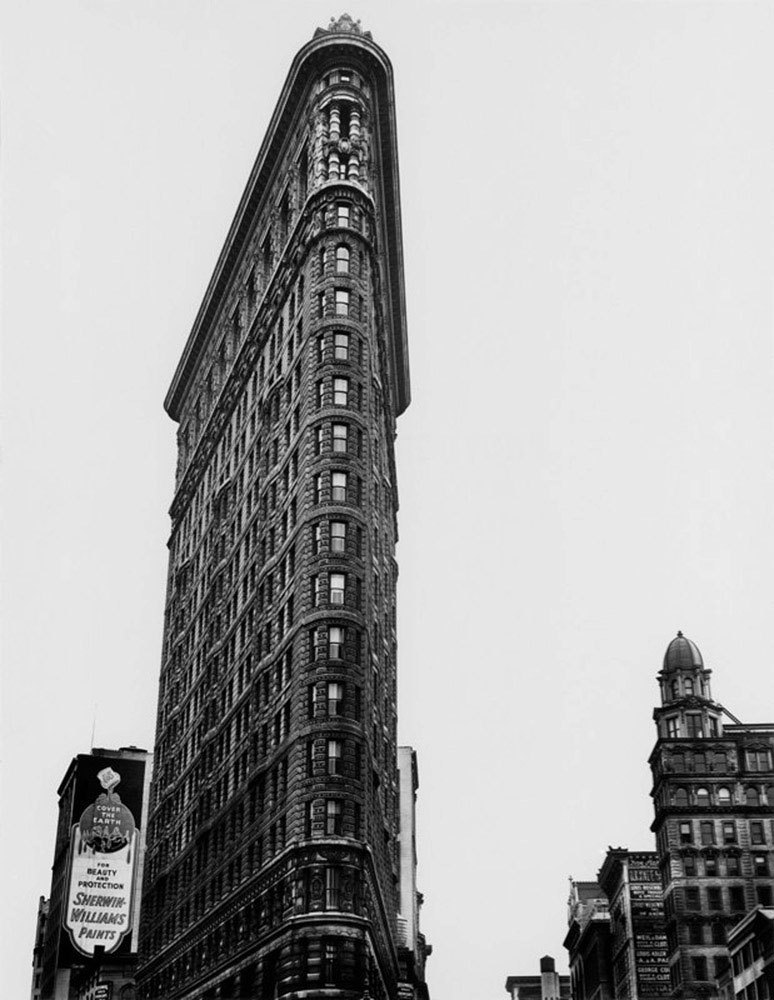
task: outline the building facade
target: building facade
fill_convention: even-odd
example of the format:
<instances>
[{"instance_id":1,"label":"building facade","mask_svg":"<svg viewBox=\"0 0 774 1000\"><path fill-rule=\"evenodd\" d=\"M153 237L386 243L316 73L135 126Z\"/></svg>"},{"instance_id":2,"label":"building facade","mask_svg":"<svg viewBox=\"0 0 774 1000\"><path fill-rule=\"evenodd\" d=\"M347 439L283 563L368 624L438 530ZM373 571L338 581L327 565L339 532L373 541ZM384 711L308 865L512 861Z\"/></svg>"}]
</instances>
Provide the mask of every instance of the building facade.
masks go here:
<instances>
[{"instance_id":1,"label":"building facade","mask_svg":"<svg viewBox=\"0 0 774 1000\"><path fill-rule=\"evenodd\" d=\"M36 944L36 965L40 1000L85 1000L87 983L108 984L114 1000L133 1000L138 941L146 825L146 808L151 770L150 755L143 749L129 747L116 750L96 748L73 759L58 789L59 813L52 869L52 883L47 907L39 910L38 929L42 936L42 945Z\"/></svg>"},{"instance_id":2,"label":"building facade","mask_svg":"<svg viewBox=\"0 0 774 1000\"><path fill-rule=\"evenodd\" d=\"M49 908L49 900L41 895L39 899L36 927L35 942L33 950L33 970L31 990L31 1000L40 1000L41 996L43 967L43 951L45 939L45 931Z\"/></svg>"},{"instance_id":3,"label":"building facade","mask_svg":"<svg viewBox=\"0 0 774 1000\"><path fill-rule=\"evenodd\" d=\"M432 951L420 929L420 916L423 898L417 887L416 804L417 792L419 785L417 755L411 747L401 746L398 750L399 798L399 913L397 925L397 935L401 985L400 993L402 997L423 1000L428 994L425 978L425 963Z\"/></svg>"},{"instance_id":4,"label":"building facade","mask_svg":"<svg viewBox=\"0 0 774 1000\"><path fill-rule=\"evenodd\" d=\"M655 834L664 893L671 991L674 998L717 997L717 981L725 975L728 964L727 932L753 908L772 906L774 837L774 724L742 724L711 697L710 674L696 645L680 633L668 645L659 677L661 704L653 711L659 737L650 758L655 819L651 828Z\"/></svg>"},{"instance_id":5,"label":"building facade","mask_svg":"<svg viewBox=\"0 0 774 1000\"><path fill-rule=\"evenodd\" d=\"M774 995L774 908L756 907L728 932L728 943L730 963L726 974L719 984L722 1000L770 1000Z\"/></svg>"},{"instance_id":6,"label":"building facade","mask_svg":"<svg viewBox=\"0 0 774 1000\"><path fill-rule=\"evenodd\" d=\"M597 878L609 902L610 922L610 961L612 972L613 994L617 1000L657 1000L670 996L670 985L664 907L658 855L654 852L632 852L622 848L610 848Z\"/></svg>"},{"instance_id":7,"label":"building facade","mask_svg":"<svg viewBox=\"0 0 774 1000\"><path fill-rule=\"evenodd\" d=\"M570 976L560 976L556 971L555 961L552 956L546 955L541 958L539 975L527 975L509 976L506 981L505 988L512 1000L570 1000Z\"/></svg>"},{"instance_id":8,"label":"building facade","mask_svg":"<svg viewBox=\"0 0 774 1000\"><path fill-rule=\"evenodd\" d=\"M144 999L369 995L380 1000L396 997L401 976L398 952L400 802L396 737L396 516L398 504L394 456L395 420L410 402L393 80L390 62L368 33L346 15L317 32L295 57L164 405L179 426L156 741L157 755L144 895L139 994Z\"/></svg>"},{"instance_id":9,"label":"building facade","mask_svg":"<svg viewBox=\"0 0 774 1000\"><path fill-rule=\"evenodd\" d=\"M572 1000L613 1000L614 996L611 962L611 943L610 910L607 897L598 882L571 880L568 908L568 931L563 943L568 952Z\"/></svg>"}]
</instances>

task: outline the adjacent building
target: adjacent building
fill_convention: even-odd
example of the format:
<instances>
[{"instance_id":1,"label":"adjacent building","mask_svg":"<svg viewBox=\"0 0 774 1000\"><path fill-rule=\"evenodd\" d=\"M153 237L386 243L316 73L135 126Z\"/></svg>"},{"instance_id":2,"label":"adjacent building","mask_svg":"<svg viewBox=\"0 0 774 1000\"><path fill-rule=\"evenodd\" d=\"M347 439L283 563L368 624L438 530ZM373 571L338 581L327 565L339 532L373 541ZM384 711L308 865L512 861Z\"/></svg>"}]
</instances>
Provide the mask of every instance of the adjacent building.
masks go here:
<instances>
[{"instance_id":1,"label":"adjacent building","mask_svg":"<svg viewBox=\"0 0 774 1000\"><path fill-rule=\"evenodd\" d=\"M137 954L146 823L146 807L151 768L150 755L143 749L129 747L116 750L98 749L74 757L58 789L59 809L49 901L40 900L35 956L36 988L42 1000L87 1000L91 983L105 986L116 1000L127 1000L134 995L134 976Z\"/></svg>"},{"instance_id":2,"label":"adjacent building","mask_svg":"<svg viewBox=\"0 0 774 1000\"><path fill-rule=\"evenodd\" d=\"M399 798L400 817L399 822L399 914L397 924L397 934L401 984L400 993L402 997L424 1000L428 994L425 978L425 965L427 957L432 953L432 946L427 943L420 929L420 915L423 898L417 887L416 804L419 782L416 752L410 747L402 746L398 748Z\"/></svg>"},{"instance_id":3,"label":"adjacent building","mask_svg":"<svg viewBox=\"0 0 774 1000\"><path fill-rule=\"evenodd\" d=\"M596 882L572 882L568 910L569 929L563 945L568 949L573 1000L659 1000L670 995L664 913L658 858L656 852L632 852L624 848L610 847Z\"/></svg>"},{"instance_id":4,"label":"adjacent building","mask_svg":"<svg viewBox=\"0 0 774 1000\"><path fill-rule=\"evenodd\" d=\"M540 959L540 975L529 975L509 976L506 981L505 988L512 1000L570 1000L570 977L557 975L555 967L555 961L552 956L546 955Z\"/></svg>"},{"instance_id":5,"label":"adjacent building","mask_svg":"<svg viewBox=\"0 0 774 1000\"><path fill-rule=\"evenodd\" d=\"M33 970L31 992L31 1000L40 1000L41 996L43 965L43 950L45 939L45 931L49 908L49 900L41 895L39 900L36 927L35 942L33 950Z\"/></svg>"},{"instance_id":6,"label":"adjacent building","mask_svg":"<svg viewBox=\"0 0 774 1000\"><path fill-rule=\"evenodd\" d=\"M365 996L383 1000L422 990L426 946L419 932L411 814L416 771L413 755L406 763L401 794L396 736L396 541L398 500L394 453L396 419L410 403L393 74L389 59L368 33L346 15L316 33L295 57L166 399L166 410L178 424L178 462L169 541L169 564L138 985L142 1000L227 997Z\"/></svg>"},{"instance_id":7,"label":"adjacent building","mask_svg":"<svg viewBox=\"0 0 774 1000\"><path fill-rule=\"evenodd\" d=\"M610 848L599 874L599 883L609 901L610 923L610 957L613 991L616 1000L658 1000L670 996L668 957L662 889L657 854L653 852L632 852L622 848Z\"/></svg>"},{"instance_id":8,"label":"adjacent building","mask_svg":"<svg viewBox=\"0 0 774 1000\"><path fill-rule=\"evenodd\" d=\"M774 995L774 909L756 907L728 932L728 942L730 965L725 975L719 984L721 995L725 1000L770 1000Z\"/></svg>"},{"instance_id":9,"label":"adjacent building","mask_svg":"<svg viewBox=\"0 0 774 1000\"><path fill-rule=\"evenodd\" d=\"M729 962L728 937L730 929L755 907L769 908L773 906L774 806L774 724L742 724L711 696L710 674L695 643L679 633L668 645L659 677L661 704L653 712L659 736L650 758L655 814L653 825L663 886L671 989L673 998L713 997L718 994L717 981L724 976Z\"/></svg>"},{"instance_id":10,"label":"adjacent building","mask_svg":"<svg viewBox=\"0 0 774 1000\"><path fill-rule=\"evenodd\" d=\"M568 904L568 931L563 944L568 952L572 1000L613 1000L614 996L612 981L610 912L607 898L598 882L571 880Z\"/></svg>"}]
</instances>

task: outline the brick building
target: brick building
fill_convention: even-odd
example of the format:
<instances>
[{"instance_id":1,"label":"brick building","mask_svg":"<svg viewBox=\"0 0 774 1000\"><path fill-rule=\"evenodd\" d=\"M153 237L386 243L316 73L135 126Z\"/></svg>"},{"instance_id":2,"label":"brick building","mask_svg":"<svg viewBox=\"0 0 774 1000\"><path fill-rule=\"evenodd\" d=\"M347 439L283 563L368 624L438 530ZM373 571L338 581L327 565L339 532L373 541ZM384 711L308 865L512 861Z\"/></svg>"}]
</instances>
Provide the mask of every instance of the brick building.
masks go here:
<instances>
[{"instance_id":1,"label":"brick building","mask_svg":"<svg viewBox=\"0 0 774 1000\"><path fill-rule=\"evenodd\" d=\"M89 983L108 985L114 1000L134 1000L134 976L137 959L146 822L146 808L151 772L151 754L135 746L116 749L93 748L89 754L79 754L72 760L58 788L58 819L53 857L50 896L47 902L41 898L36 939L33 996L46 1000L91 1000Z\"/></svg>"},{"instance_id":2,"label":"brick building","mask_svg":"<svg viewBox=\"0 0 774 1000\"><path fill-rule=\"evenodd\" d=\"M572 1000L613 1000L614 996L611 963L611 944L610 911L607 897L598 882L571 880L570 896L568 900L568 931L563 943L568 952Z\"/></svg>"},{"instance_id":3,"label":"brick building","mask_svg":"<svg viewBox=\"0 0 774 1000\"><path fill-rule=\"evenodd\" d=\"M35 940L33 951L33 970L30 1000L40 1000L41 994L43 966L42 958L45 939L45 931L49 908L49 900L40 895L38 906Z\"/></svg>"},{"instance_id":4,"label":"brick building","mask_svg":"<svg viewBox=\"0 0 774 1000\"><path fill-rule=\"evenodd\" d=\"M396 737L395 552L398 504L393 444L397 417L410 403L392 66L369 34L346 15L316 33L295 57L164 405L179 426L156 741L157 759L144 893L139 994L144 999L369 995L379 1000L412 993L416 986L402 982L398 948L419 941L411 899L412 941L399 939L399 790Z\"/></svg>"},{"instance_id":5,"label":"brick building","mask_svg":"<svg viewBox=\"0 0 774 1000\"><path fill-rule=\"evenodd\" d=\"M632 852L622 848L610 848L598 876L599 882L609 902L610 918L610 960L612 971L613 994L617 1000L655 1000L670 996L667 946L662 888L657 854L653 852Z\"/></svg>"},{"instance_id":6,"label":"brick building","mask_svg":"<svg viewBox=\"0 0 774 1000\"><path fill-rule=\"evenodd\" d=\"M570 1000L571 993L569 976L562 976L557 973L555 967L555 961L552 956L546 955L540 959L540 975L527 975L509 976L506 981L505 988L512 1000Z\"/></svg>"},{"instance_id":7,"label":"brick building","mask_svg":"<svg viewBox=\"0 0 774 1000\"><path fill-rule=\"evenodd\" d=\"M568 949L573 1000L659 1000L670 995L662 888L657 854L653 852L632 852L624 848L609 848L597 881L572 882L568 911L569 929L563 945Z\"/></svg>"},{"instance_id":8,"label":"brick building","mask_svg":"<svg viewBox=\"0 0 774 1000\"><path fill-rule=\"evenodd\" d=\"M725 1000L770 1000L774 995L774 908L756 907L728 932L728 943L730 964L725 975L719 984L721 995Z\"/></svg>"},{"instance_id":9,"label":"brick building","mask_svg":"<svg viewBox=\"0 0 774 1000\"><path fill-rule=\"evenodd\" d=\"M711 997L718 996L717 980L723 976L728 964L727 932L754 906L771 907L774 842L774 724L742 724L711 697L710 676L696 645L680 633L669 643L659 677L661 705L653 711L659 736L650 758L655 819L651 828L655 834L663 884L672 996L676 998Z\"/></svg>"}]
</instances>

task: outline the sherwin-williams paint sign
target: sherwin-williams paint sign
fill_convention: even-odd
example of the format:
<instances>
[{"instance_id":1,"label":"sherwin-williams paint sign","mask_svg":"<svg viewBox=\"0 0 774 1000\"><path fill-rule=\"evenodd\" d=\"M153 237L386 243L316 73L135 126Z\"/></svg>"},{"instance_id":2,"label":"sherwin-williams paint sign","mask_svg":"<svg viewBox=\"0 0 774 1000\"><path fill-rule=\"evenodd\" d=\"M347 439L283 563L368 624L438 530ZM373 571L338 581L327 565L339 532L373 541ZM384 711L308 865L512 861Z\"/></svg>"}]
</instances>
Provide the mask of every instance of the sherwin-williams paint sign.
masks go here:
<instances>
[{"instance_id":1,"label":"sherwin-williams paint sign","mask_svg":"<svg viewBox=\"0 0 774 1000\"><path fill-rule=\"evenodd\" d=\"M141 817L144 764L135 760L101 760L104 765L94 774L78 774L78 798L82 802L85 794L92 797L73 826L71 833L69 889L65 925L74 948L82 954L92 956L99 945L107 955L116 951L132 928L134 887L139 841L138 823ZM127 782L127 797L138 816L122 800L120 790L124 772L133 779ZM136 794L139 777L139 800Z\"/></svg>"}]
</instances>

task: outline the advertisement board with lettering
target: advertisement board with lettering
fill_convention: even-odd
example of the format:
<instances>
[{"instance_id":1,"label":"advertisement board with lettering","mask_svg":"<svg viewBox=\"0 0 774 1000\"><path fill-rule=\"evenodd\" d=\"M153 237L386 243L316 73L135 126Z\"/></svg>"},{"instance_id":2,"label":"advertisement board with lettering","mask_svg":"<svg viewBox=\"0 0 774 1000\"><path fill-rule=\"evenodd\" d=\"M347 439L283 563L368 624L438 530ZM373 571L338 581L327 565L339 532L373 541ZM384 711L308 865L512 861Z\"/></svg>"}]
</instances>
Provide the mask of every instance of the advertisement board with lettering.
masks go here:
<instances>
[{"instance_id":1,"label":"advertisement board with lettering","mask_svg":"<svg viewBox=\"0 0 774 1000\"><path fill-rule=\"evenodd\" d=\"M657 857L653 855L631 855L628 874L638 993L643 1000L652 998L669 997L671 993L661 880Z\"/></svg>"},{"instance_id":2,"label":"advertisement board with lettering","mask_svg":"<svg viewBox=\"0 0 774 1000\"><path fill-rule=\"evenodd\" d=\"M63 923L73 950L80 955L93 956L98 946L106 954L128 954L135 917L134 902L141 828L143 821L143 792L146 763L141 760L82 754L78 759L73 815L75 821L71 829L67 897Z\"/></svg>"}]
</instances>

